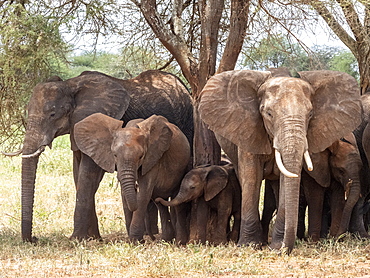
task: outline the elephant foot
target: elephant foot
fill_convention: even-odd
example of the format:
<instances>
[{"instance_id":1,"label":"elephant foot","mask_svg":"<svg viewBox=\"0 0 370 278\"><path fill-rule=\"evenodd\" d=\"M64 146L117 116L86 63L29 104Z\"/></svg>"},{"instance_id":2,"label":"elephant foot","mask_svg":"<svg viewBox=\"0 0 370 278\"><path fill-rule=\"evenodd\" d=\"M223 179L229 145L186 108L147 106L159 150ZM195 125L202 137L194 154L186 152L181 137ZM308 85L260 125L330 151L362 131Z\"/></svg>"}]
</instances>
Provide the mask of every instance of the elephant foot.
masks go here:
<instances>
[{"instance_id":1,"label":"elephant foot","mask_svg":"<svg viewBox=\"0 0 370 278\"><path fill-rule=\"evenodd\" d=\"M73 233L69 238L70 240L85 241L83 240L87 241L96 240L101 241L102 239L100 235L100 233L98 236L94 235L78 235L77 233Z\"/></svg>"},{"instance_id":2,"label":"elephant foot","mask_svg":"<svg viewBox=\"0 0 370 278\"><path fill-rule=\"evenodd\" d=\"M31 236L31 238L23 238L24 243L25 242L29 242L35 244L37 244L38 240L38 238L34 236Z\"/></svg>"},{"instance_id":3,"label":"elephant foot","mask_svg":"<svg viewBox=\"0 0 370 278\"><path fill-rule=\"evenodd\" d=\"M291 253L292 249L292 248L287 247L283 242L279 242L277 243L271 243L269 247L270 249L271 250L275 252L280 255L289 255Z\"/></svg>"},{"instance_id":4,"label":"elephant foot","mask_svg":"<svg viewBox=\"0 0 370 278\"><path fill-rule=\"evenodd\" d=\"M252 247L253 249L260 250L262 249L262 242L260 241L249 241L241 239L240 238L237 244L238 247Z\"/></svg>"},{"instance_id":5,"label":"elephant foot","mask_svg":"<svg viewBox=\"0 0 370 278\"><path fill-rule=\"evenodd\" d=\"M129 242L135 245L142 244L146 243L145 242L144 238L138 239L139 238L129 237Z\"/></svg>"}]
</instances>

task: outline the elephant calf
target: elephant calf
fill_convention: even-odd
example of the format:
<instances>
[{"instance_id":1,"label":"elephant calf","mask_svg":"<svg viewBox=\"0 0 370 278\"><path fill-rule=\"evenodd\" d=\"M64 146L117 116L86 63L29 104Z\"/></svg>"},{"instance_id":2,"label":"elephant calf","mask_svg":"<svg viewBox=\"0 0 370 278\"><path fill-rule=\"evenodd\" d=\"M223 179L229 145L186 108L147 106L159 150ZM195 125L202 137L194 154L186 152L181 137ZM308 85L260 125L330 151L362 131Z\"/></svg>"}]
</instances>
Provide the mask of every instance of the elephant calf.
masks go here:
<instances>
[{"instance_id":1,"label":"elephant calf","mask_svg":"<svg viewBox=\"0 0 370 278\"><path fill-rule=\"evenodd\" d=\"M212 165L200 166L188 172L183 179L180 187L180 191L174 199L170 201L166 201L159 197L155 201L167 206L177 206L183 203L196 200L196 221L191 221L191 231L196 233L198 238L193 240L203 243L207 241L213 244L227 243L229 239L235 242L238 240L241 218L241 189L232 164L224 165ZM210 212L216 211L216 222L212 227L214 230L210 237L207 233L207 224L211 224L210 217ZM230 221L232 215L235 219L230 234Z\"/></svg>"},{"instance_id":2,"label":"elephant calf","mask_svg":"<svg viewBox=\"0 0 370 278\"><path fill-rule=\"evenodd\" d=\"M144 120L140 119L130 120L124 128L123 122L100 113L96 113L75 124L74 133L76 143L81 151L89 156L104 170L110 172L117 171L117 176L120 182L125 215L126 225L130 239L142 242L145 229L145 217L149 201L158 197L166 198L173 197L176 193L185 174L190 160L190 146L186 137L177 126L168 122L165 117L154 115ZM162 228L162 239L171 240L174 234L172 225L167 207L158 206L161 218Z\"/></svg>"}]
</instances>

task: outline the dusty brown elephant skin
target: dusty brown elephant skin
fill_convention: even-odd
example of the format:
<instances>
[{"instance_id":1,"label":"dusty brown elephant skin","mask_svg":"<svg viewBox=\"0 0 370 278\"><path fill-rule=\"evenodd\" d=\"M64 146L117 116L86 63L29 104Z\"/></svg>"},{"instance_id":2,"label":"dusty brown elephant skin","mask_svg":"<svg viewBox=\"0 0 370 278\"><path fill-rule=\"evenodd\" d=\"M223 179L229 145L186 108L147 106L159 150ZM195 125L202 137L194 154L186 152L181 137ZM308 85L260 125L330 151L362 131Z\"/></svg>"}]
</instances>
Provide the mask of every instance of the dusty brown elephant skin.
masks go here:
<instances>
[{"instance_id":1,"label":"dusty brown elephant skin","mask_svg":"<svg viewBox=\"0 0 370 278\"><path fill-rule=\"evenodd\" d=\"M159 197L167 199L175 195L189 164L190 158L190 145L185 135L174 125L161 116L154 115L144 120L135 119L127 123L126 127L122 128L123 122L100 113L96 113L87 117L76 124L74 128L75 141L79 149L93 159L95 163L106 171L111 173L117 170L117 177L121 185L122 198L129 209L125 209L126 221L129 237L136 241L142 241L145 229L145 217L148 205L151 200ZM162 229L170 233L169 222L169 212L167 208L160 209ZM171 240L167 235L163 235L167 240Z\"/></svg>"},{"instance_id":2,"label":"dusty brown elephant skin","mask_svg":"<svg viewBox=\"0 0 370 278\"><path fill-rule=\"evenodd\" d=\"M297 236L302 239L305 233L305 222L306 208L308 205L308 235L312 241L318 241L320 237L326 236L327 233L326 228L322 227L323 221L323 215L327 209L330 210L331 218L331 223L324 222L325 226L330 227L330 235L337 237L349 230L349 226L353 209L359 199L361 191L360 174L362 164L360 155L353 135L352 133L342 139L335 141L331 146L322 152L311 154L313 166L313 171L302 170L301 181L301 192L299 220ZM267 240L268 229L272 214L276 208L275 203L275 198L278 194L278 185L274 184L274 181L265 181L265 194L263 215L261 220L264 233L264 241ZM325 196L328 196L329 200L328 208L324 207ZM272 189L275 194L270 194Z\"/></svg>"},{"instance_id":3,"label":"dusty brown elephant skin","mask_svg":"<svg viewBox=\"0 0 370 278\"><path fill-rule=\"evenodd\" d=\"M323 211L324 193L327 189L330 197L330 208L331 212L330 235L338 237L349 230L349 226L353 209L359 199L361 192L361 188L360 173L362 165L361 158L352 132L342 140L338 140L323 152L312 155L314 170L302 176L302 185L304 190L304 194L308 204L308 226L309 224L308 234L314 241L318 240L321 234L322 216Z\"/></svg>"},{"instance_id":4,"label":"dusty brown elephant skin","mask_svg":"<svg viewBox=\"0 0 370 278\"><path fill-rule=\"evenodd\" d=\"M196 229L198 238L192 240L203 243L207 241L212 244L225 244L230 240L236 242L239 234L241 211L241 189L232 164L225 165L214 165L200 166L189 171L182 180L179 192L174 199L170 201L166 201L159 197L155 201L167 206L177 206L186 202L197 200L196 220L197 219L196 227L190 227L190 229ZM210 209L216 212L216 219L214 235L211 235L211 238L207 238L207 223L209 223L209 211ZM230 234L228 234L231 215L234 217L234 223Z\"/></svg>"},{"instance_id":5,"label":"dusty brown elephant skin","mask_svg":"<svg viewBox=\"0 0 370 278\"><path fill-rule=\"evenodd\" d=\"M354 209L351 221L351 232L357 233L362 237L369 237L366 227L370 224L370 209L369 211L370 203L370 169L369 165L370 157L370 124L369 126L370 118L370 92L368 92L361 96L361 100L363 108L363 120L360 126L353 132L355 136L357 143L358 148L360 152L361 157L363 166L361 170L361 196Z\"/></svg>"},{"instance_id":6,"label":"dusty brown elephant skin","mask_svg":"<svg viewBox=\"0 0 370 278\"><path fill-rule=\"evenodd\" d=\"M154 114L161 115L180 128L192 143L193 131L193 109L192 100L187 90L179 80L173 75L158 71L147 71L134 78L125 80L116 79L100 73L85 72L79 76L63 81L57 78L47 82L38 84L34 89L28 107L28 117L25 137L22 152L22 238L27 241L34 241L32 234L33 206L36 172L39 156L46 146L51 146L53 139L64 134L71 134L71 146L73 153L73 172L76 189L76 203L74 217L74 229L71 237L77 239L100 238L94 198L95 193L104 174L104 170L99 167L91 158L81 152L76 145L73 136L73 127L77 122L94 113L102 113L117 119L122 119L126 122L132 119L141 118L147 118Z\"/></svg>"},{"instance_id":7,"label":"dusty brown elephant skin","mask_svg":"<svg viewBox=\"0 0 370 278\"><path fill-rule=\"evenodd\" d=\"M242 70L224 72L214 76L209 80L201 93L199 106L199 110L202 120L214 131L221 146L236 167L242 190L242 216L240 234L238 244L242 246L250 244L259 246L262 241L262 231L258 209L261 181L273 175L280 175L280 191L278 212L272 236L271 249L285 249L288 253L293 249L297 231L300 176L304 157L307 164L311 164L309 154L323 151L335 141L349 133L357 127L361 119L361 109L360 94L356 79L345 73L330 71L317 71L299 72L300 78L286 77L272 77L270 72ZM278 164L279 170L274 167L274 160Z\"/></svg>"}]
</instances>

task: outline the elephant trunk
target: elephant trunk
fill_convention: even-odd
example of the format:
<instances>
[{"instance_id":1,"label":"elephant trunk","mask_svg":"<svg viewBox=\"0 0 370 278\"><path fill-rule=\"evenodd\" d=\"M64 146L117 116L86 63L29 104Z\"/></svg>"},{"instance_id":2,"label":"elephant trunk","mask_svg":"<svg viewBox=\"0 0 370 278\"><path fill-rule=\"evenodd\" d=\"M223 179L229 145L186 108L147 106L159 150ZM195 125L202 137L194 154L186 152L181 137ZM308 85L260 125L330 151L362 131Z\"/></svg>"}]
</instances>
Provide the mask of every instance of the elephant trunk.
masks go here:
<instances>
[{"instance_id":1,"label":"elephant trunk","mask_svg":"<svg viewBox=\"0 0 370 278\"><path fill-rule=\"evenodd\" d=\"M138 207L136 189L136 170L135 168L130 166L131 167L125 167L124 170L119 170L118 174L121 186L121 188L122 200L126 200L128 207L130 211L136 211Z\"/></svg>"},{"instance_id":2,"label":"elephant trunk","mask_svg":"<svg viewBox=\"0 0 370 278\"><path fill-rule=\"evenodd\" d=\"M336 236L339 236L344 233L348 230L351 217L353 209L357 202L360 197L361 189L361 187L359 179L355 179L353 180L349 180L349 182L345 185L346 189L346 200L341 219L340 225L337 233Z\"/></svg>"},{"instance_id":3,"label":"elephant trunk","mask_svg":"<svg viewBox=\"0 0 370 278\"><path fill-rule=\"evenodd\" d=\"M163 205L165 206L169 206L171 207L176 206L184 202L182 201L178 198L177 197L169 201L165 200L162 198L159 197L155 199L155 202L159 202Z\"/></svg>"},{"instance_id":4,"label":"elephant trunk","mask_svg":"<svg viewBox=\"0 0 370 278\"><path fill-rule=\"evenodd\" d=\"M281 152L283 164L289 172L296 174L296 176L290 177L283 174L280 175L281 192L280 199L282 202L280 207L278 208L283 210L281 217L281 221L284 217L284 224L280 223L280 229L284 225L284 232L283 247L287 248L289 253L293 249L297 231L298 223L299 190L300 188L300 175L302 167L304 154L307 150L307 142L305 125L305 121L301 119L286 119L280 131L279 137L275 138L274 145Z\"/></svg>"},{"instance_id":5,"label":"elephant trunk","mask_svg":"<svg viewBox=\"0 0 370 278\"><path fill-rule=\"evenodd\" d=\"M39 155L35 156L22 158L21 197L21 215L22 219L21 222L22 238L24 241L28 241L32 242L36 240L32 236L33 207L34 201L34 195L36 174L39 157ZM26 154L33 153L39 148L37 140L33 140L34 137L29 133L26 133L23 149L23 153Z\"/></svg>"}]
</instances>

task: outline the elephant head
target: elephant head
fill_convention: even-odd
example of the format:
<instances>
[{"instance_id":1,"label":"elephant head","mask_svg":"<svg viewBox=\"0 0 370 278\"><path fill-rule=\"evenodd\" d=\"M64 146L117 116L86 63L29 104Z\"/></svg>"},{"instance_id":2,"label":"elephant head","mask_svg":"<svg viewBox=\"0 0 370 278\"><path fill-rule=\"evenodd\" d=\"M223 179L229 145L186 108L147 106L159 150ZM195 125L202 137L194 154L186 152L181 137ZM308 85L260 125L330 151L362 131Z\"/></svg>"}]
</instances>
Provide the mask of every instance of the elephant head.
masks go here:
<instances>
[{"instance_id":1,"label":"elephant head","mask_svg":"<svg viewBox=\"0 0 370 278\"><path fill-rule=\"evenodd\" d=\"M71 133L75 123L87 116L93 113L98 112L104 113L116 118L121 118L128 106L129 102L129 94L121 85L102 75L86 75L73 78L66 81L56 78L48 82L38 84L34 89L28 107L28 118L22 153L22 237L24 240L33 241L32 235L32 221L35 179L39 155L42 153L46 146L51 146L53 139L58 136ZM72 137L71 138L72 150L78 150Z\"/></svg>"},{"instance_id":2,"label":"elephant head","mask_svg":"<svg viewBox=\"0 0 370 278\"><path fill-rule=\"evenodd\" d=\"M214 76L208 81L201 94L199 110L202 119L215 133L237 146L238 150L256 155L272 154L274 149L277 164L280 170L281 185L285 198L281 203L285 211L283 227L284 239L283 243L289 250L293 248L297 226L299 190L299 175L301 171L304 154L309 168L313 169L307 154L321 152L331 145L334 141L346 135L356 128L360 122L361 116L361 108L359 88L355 79L346 73L330 71L316 71L300 72L300 78L286 77L272 77L270 72L264 72L248 70L224 72Z\"/></svg>"},{"instance_id":3,"label":"elephant head","mask_svg":"<svg viewBox=\"0 0 370 278\"><path fill-rule=\"evenodd\" d=\"M130 210L134 211L138 208L136 193L136 183L138 176L144 176L156 165L163 155L169 149L171 142L173 133L168 124L167 119L161 116L154 115L145 120L136 119L131 121L123 128L123 122L100 113L96 113L84 119L75 125L74 132L76 143L79 149L93 159L104 170L112 173L117 168L117 175L122 187L122 197L124 197Z\"/></svg>"},{"instance_id":4,"label":"elephant head","mask_svg":"<svg viewBox=\"0 0 370 278\"><path fill-rule=\"evenodd\" d=\"M182 180L179 192L175 198L170 201L166 201L161 198L157 198L155 202L160 202L166 206L174 206L178 205L182 203L191 201L203 195L205 200L206 201L210 201L222 191L227 185L229 176L227 171L224 167L216 165L206 165L204 166L198 166L197 168L193 169L186 174Z\"/></svg>"}]
</instances>

